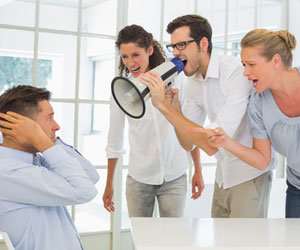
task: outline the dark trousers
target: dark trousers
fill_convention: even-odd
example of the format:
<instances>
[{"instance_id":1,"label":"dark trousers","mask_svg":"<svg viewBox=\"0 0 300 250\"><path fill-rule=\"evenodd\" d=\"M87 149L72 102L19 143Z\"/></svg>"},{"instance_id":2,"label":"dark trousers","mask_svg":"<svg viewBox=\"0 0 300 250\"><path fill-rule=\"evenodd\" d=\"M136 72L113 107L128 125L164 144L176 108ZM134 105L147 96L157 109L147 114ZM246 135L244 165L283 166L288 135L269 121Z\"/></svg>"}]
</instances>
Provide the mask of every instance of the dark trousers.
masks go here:
<instances>
[{"instance_id":1,"label":"dark trousers","mask_svg":"<svg viewBox=\"0 0 300 250\"><path fill-rule=\"evenodd\" d=\"M286 218L300 218L300 190L292 185L287 181L288 189L287 187L286 196L286 210L285 214Z\"/></svg>"}]
</instances>

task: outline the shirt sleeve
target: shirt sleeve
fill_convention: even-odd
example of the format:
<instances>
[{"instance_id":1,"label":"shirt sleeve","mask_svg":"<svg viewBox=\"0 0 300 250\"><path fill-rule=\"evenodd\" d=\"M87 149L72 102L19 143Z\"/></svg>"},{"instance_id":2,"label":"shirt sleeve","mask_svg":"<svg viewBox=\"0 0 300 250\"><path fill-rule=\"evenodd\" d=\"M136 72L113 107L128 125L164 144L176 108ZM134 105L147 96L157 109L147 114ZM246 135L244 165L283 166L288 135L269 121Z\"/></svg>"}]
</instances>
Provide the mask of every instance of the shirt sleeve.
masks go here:
<instances>
[{"instance_id":1,"label":"shirt sleeve","mask_svg":"<svg viewBox=\"0 0 300 250\"><path fill-rule=\"evenodd\" d=\"M234 138L234 136L240 125L243 119L246 119L246 113L248 102L249 97L251 90L251 84L246 77L243 76L243 67L238 67L228 73L228 76L225 81L221 83L222 84L225 97L225 100L221 108L218 110L215 121L219 125L220 125L229 136Z\"/></svg>"},{"instance_id":2,"label":"shirt sleeve","mask_svg":"<svg viewBox=\"0 0 300 250\"><path fill-rule=\"evenodd\" d=\"M78 160L82 167L85 172L90 179L94 184L98 182L99 178L99 174L90 161L85 158L75 149L71 146L62 141L59 137L58 139L55 143L57 144L55 145L61 145L66 152L73 157L74 157Z\"/></svg>"},{"instance_id":3,"label":"shirt sleeve","mask_svg":"<svg viewBox=\"0 0 300 250\"><path fill-rule=\"evenodd\" d=\"M123 148L124 133L125 121L125 114L117 105L114 99L111 96L110 101L110 119L108 137L108 142L106 148L107 158L120 158L125 152Z\"/></svg>"},{"instance_id":4,"label":"shirt sleeve","mask_svg":"<svg viewBox=\"0 0 300 250\"><path fill-rule=\"evenodd\" d=\"M252 136L257 139L269 139L268 134L263 121L263 117L262 106L263 108L262 101L262 95L253 90L253 91L250 97L247 112L248 118L248 122L250 129L251 136Z\"/></svg>"},{"instance_id":5,"label":"shirt sleeve","mask_svg":"<svg viewBox=\"0 0 300 250\"><path fill-rule=\"evenodd\" d=\"M186 103L186 94L187 82L187 78L182 71L180 74L173 79L174 85L172 87L176 89L179 89L179 98L181 105L182 109L185 105Z\"/></svg>"},{"instance_id":6,"label":"shirt sleeve","mask_svg":"<svg viewBox=\"0 0 300 250\"><path fill-rule=\"evenodd\" d=\"M38 206L58 206L79 204L87 202L93 199L98 192L77 159L71 156L59 145L56 145L43 152L43 156L47 163L47 167L43 166L38 166L22 161L10 159L8 158L1 161L5 166L5 170L0 174L0 185L6 189L0 188L0 195L1 199L13 202L23 203Z\"/></svg>"},{"instance_id":7,"label":"shirt sleeve","mask_svg":"<svg viewBox=\"0 0 300 250\"><path fill-rule=\"evenodd\" d=\"M186 99L186 103L183 109L182 110L183 115L189 120L203 127L207 114L204 108L199 105L194 99L195 97L195 92L193 86L189 81L187 84L185 99Z\"/></svg>"}]
</instances>

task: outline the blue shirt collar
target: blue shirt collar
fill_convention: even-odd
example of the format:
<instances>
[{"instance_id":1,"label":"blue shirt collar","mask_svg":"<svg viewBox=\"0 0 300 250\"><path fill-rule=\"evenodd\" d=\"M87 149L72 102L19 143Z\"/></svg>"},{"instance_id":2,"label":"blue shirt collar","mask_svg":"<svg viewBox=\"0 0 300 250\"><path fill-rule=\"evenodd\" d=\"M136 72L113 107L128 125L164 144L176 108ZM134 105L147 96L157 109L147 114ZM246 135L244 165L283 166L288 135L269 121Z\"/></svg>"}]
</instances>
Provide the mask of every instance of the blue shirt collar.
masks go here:
<instances>
[{"instance_id":1,"label":"blue shirt collar","mask_svg":"<svg viewBox=\"0 0 300 250\"><path fill-rule=\"evenodd\" d=\"M14 149L2 146L0 146L0 158L8 158L17 159L31 164L33 163L33 159L34 155L30 153Z\"/></svg>"}]
</instances>

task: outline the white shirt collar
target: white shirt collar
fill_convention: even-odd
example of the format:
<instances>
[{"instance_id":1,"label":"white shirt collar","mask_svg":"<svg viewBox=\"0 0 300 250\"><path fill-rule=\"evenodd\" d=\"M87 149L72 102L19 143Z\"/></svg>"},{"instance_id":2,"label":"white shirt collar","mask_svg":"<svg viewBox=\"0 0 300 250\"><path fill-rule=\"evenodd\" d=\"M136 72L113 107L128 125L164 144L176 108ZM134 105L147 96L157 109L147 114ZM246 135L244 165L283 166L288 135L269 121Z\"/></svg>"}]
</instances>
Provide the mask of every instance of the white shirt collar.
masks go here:
<instances>
[{"instance_id":1,"label":"white shirt collar","mask_svg":"<svg viewBox=\"0 0 300 250\"><path fill-rule=\"evenodd\" d=\"M219 79L220 75L219 74L220 69L219 71L220 64L219 66L220 60L220 59L218 55L212 51L209 62L206 74L206 76L204 79L203 76L200 74L195 74L191 77L194 78L196 80L204 81L209 78L212 78Z\"/></svg>"}]
</instances>

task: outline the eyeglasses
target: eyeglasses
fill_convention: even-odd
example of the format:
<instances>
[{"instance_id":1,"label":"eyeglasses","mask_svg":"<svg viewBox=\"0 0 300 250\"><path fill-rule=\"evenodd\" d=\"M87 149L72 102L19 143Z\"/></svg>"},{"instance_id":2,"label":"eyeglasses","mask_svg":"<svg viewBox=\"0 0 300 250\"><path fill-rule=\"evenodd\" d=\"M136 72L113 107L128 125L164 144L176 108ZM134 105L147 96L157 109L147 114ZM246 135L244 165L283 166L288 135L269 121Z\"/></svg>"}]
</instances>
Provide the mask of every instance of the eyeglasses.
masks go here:
<instances>
[{"instance_id":1,"label":"eyeglasses","mask_svg":"<svg viewBox=\"0 0 300 250\"><path fill-rule=\"evenodd\" d=\"M173 52L175 47L176 47L177 50L184 50L186 48L187 44L201 40L202 39L195 39L193 40L185 41L176 43L174 44L170 44L166 45L166 47L169 52Z\"/></svg>"}]
</instances>

